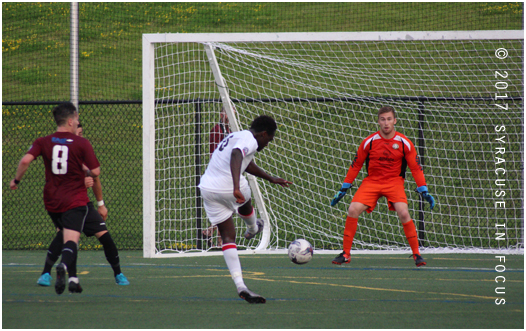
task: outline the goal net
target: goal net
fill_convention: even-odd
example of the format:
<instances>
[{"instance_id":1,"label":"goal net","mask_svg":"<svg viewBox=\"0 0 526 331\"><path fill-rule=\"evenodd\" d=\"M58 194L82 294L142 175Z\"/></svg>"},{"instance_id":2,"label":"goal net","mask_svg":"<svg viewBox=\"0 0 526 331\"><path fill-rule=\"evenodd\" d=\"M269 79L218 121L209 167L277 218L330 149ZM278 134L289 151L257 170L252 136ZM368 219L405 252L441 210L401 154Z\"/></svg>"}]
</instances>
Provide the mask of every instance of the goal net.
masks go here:
<instances>
[{"instance_id":1,"label":"goal net","mask_svg":"<svg viewBox=\"0 0 526 331\"><path fill-rule=\"evenodd\" d=\"M263 114L272 116L279 123L275 138L266 149L256 155L255 162L268 173L295 182L290 188L284 188L253 177L249 179L258 216L265 219L267 226L263 235L247 241L241 236L247 226L235 215L238 249L247 252L280 252L298 237L308 240L318 253L341 252L346 213L353 194L367 174L364 166L348 195L333 208L329 203L341 184L362 140L378 130L377 111L383 105L393 106L398 114L395 129L412 140L419 153L430 194L437 200L434 210L415 191L416 185L408 168L405 185L410 214L417 228L422 250L451 252L504 251L523 254L523 160L524 140L523 31L448 31L428 32L206 34L143 34L143 91L144 257L186 255L181 253L212 254L220 248L219 233L209 226L197 186L210 158L210 132L220 121L222 108L227 114L232 131L247 129L254 118ZM360 215L353 250L410 251L403 228L395 212L389 211L383 196L374 211Z\"/></svg>"}]
</instances>

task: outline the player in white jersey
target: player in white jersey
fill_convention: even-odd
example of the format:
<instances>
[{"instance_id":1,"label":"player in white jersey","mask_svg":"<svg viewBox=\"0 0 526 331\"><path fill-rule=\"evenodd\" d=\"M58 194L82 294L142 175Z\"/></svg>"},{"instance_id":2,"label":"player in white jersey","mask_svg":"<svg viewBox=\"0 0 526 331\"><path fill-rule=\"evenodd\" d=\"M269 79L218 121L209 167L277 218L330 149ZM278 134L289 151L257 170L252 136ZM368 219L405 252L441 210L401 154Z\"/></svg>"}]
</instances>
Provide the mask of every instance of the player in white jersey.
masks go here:
<instances>
[{"instance_id":1,"label":"player in white jersey","mask_svg":"<svg viewBox=\"0 0 526 331\"><path fill-rule=\"evenodd\" d=\"M268 174L256 165L253 160L255 153L263 150L274 137L277 125L273 118L269 116L263 115L258 117L252 122L250 129L232 133L223 139L213 153L205 173L201 178L199 186L207 215L212 225L217 225L223 242L222 249L227 266L237 288L238 295L250 303L266 303L265 298L248 290L243 280L241 267L235 242L236 234L233 218L233 214L236 210L247 225L247 229L244 234L245 239L251 239L257 234L261 232L264 226L263 220L257 219L251 201L251 191L243 171L287 188L292 182Z\"/></svg>"}]
</instances>

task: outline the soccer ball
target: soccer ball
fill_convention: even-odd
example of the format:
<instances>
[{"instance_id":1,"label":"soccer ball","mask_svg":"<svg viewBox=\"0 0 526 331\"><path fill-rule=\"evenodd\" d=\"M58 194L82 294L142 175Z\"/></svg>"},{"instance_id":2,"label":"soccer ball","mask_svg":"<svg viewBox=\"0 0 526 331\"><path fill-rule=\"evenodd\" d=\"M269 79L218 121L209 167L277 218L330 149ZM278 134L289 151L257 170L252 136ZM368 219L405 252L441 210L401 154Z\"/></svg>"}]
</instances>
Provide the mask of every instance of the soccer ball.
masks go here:
<instances>
[{"instance_id":1,"label":"soccer ball","mask_svg":"<svg viewBox=\"0 0 526 331\"><path fill-rule=\"evenodd\" d=\"M312 259L313 253L313 248L311 244L307 241L303 239L298 239L293 241L290 245L288 249L288 255L291 261L296 264L303 264L307 263Z\"/></svg>"}]
</instances>

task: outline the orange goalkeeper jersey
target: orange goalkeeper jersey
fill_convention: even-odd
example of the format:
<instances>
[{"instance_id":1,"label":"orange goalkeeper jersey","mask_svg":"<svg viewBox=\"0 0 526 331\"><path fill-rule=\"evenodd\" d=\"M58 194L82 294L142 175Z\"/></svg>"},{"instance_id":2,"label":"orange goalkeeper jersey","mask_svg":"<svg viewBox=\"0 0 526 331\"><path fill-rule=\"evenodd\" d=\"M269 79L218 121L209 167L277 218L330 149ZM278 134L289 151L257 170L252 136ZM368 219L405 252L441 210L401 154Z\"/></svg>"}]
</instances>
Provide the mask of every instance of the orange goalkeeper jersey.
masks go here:
<instances>
[{"instance_id":1,"label":"orange goalkeeper jersey","mask_svg":"<svg viewBox=\"0 0 526 331\"><path fill-rule=\"evenodd\" d=\"M395 136L391 139L384 139L379 131L367 137L360 145L357 153L348 171L344 181L346 183L352 183L357 176L365 161L368 176L371 180L388 181L398 178L405 178L405 173L408 165L418 187L426 185L424 174L415 148L412 142L404 135L395 131Z\"/></svg>"}]
</instances>

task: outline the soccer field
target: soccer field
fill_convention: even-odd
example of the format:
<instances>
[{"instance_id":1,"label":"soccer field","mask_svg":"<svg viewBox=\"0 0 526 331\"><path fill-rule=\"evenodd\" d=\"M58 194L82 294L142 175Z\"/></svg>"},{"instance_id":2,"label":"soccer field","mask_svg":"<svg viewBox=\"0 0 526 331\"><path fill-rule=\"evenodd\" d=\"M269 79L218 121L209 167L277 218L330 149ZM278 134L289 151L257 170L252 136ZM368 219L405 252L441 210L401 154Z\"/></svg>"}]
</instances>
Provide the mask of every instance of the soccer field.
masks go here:
<instances>
[{"instance_id":1,"label":"soccer field","mask_svg":"<svg viewBox=\"0 0 526 331\"><path fill-rule=\"evenodd\" d=\"M251 305L238 298L222 256L150 259L144 259L140 251L121 251L121 264L125 274L131 282L131 286L116 286L102 251L83 251L79 252L78 273L84 290L83 294L55 294L54 286L47 288L36 285L46 255L43 251L3 251L3 265L2 290L2 328L205 328L234 328L253 329L276 328L315 328L319 329L348 328L468 328L524 328L524 255L507 255L504 264L493 255L471 254L425 255L428 266L416 269L411 258L404 255L355 255L349 265L339 266L330 264L333 256L315 254L311 262L302 266L293 265L285 255L240 255L245 281L251 289L267 298L267 304ZM505 276L506 283L495 283L496 276ZM505 305L495 305L495 298L505 298Z\"/></svg>"},{"instance_id":2,"label":"soccer field","mask_svg":"<svg viewBox=\"0 0 526 331\"><path fill-rule=\"evenodd\" d=\"M2 157L3 184L2 203L2 328L18 329L524 329L524 38L510 39L516 29L524 32L524 3L268 2L221 2L79 3L79 110L82 124L101 164L104 198L109 210L107 225L119 250L121 267L131 286L117 286L98 239L81 237L77 268L84 293L56 295L54 287L37 286L47 249L56 231L43 205L44 165L41 157L32 164L18 190L9 190L18 162L35 139L56 129L51 112L56 103L70 99L75 92L70 83L72 5L68 3L2 3L3 58ZM256 212L268 210L269 249L285 249L294 239L307 238L317 250L333 250L329 256L316 253L307 265L295 265L283 254L240 255L245 285L268 300L264 305L252 305L239 298L215 237L209 244L201 235L209 225L196 184L209 162L209 132L217 123L222 106L221 88L227 90L243 130L260 114L272 115L280 125L275 140L255 160L267 173L295 182L288 189L259 180L265 208L256 205ZM416 269L401 222L382 197L374 213L361 215L350 264L339 266L330 263L341 250L347 207L367 172L364 166L349 194L336 206L330 207L362 139L378 130L376 112L384 103L395 106L398 118L397 129L414 143L425 171L426 183L438 203L432 212L415 191L416 183L408 170L405 186L411 216L416 224L427 266ZM143 121L143 48L143 34L295 34L335 32L379 32L375 38L342 42L304 43L273 41L273 46L215 41L214 54L224 79L216 82L208 54L197 41L158 47L156 72L164 81L151 81L166 112L157 117L153 131ZM155 183L156 216L157 228L151 235L162 252L209 249L218 255L147 259L142 257L147 186ZM520 249L521 256L506 253L505 262L490 254L430 254L428 248L455 249L473 248ZM249 242L241 237L247 224L236 216L238 250L258 246L264 235ZM148 181L143 170L144 150L154 152L157 174ZM155 149L143 144L143 133L158 137ZM465 33L491 35L492 39L457 38ZM392 41L384 36L402 32L404 36ZM439 40L426 39L438 31Z\"/></svg>"}]
</instances>

